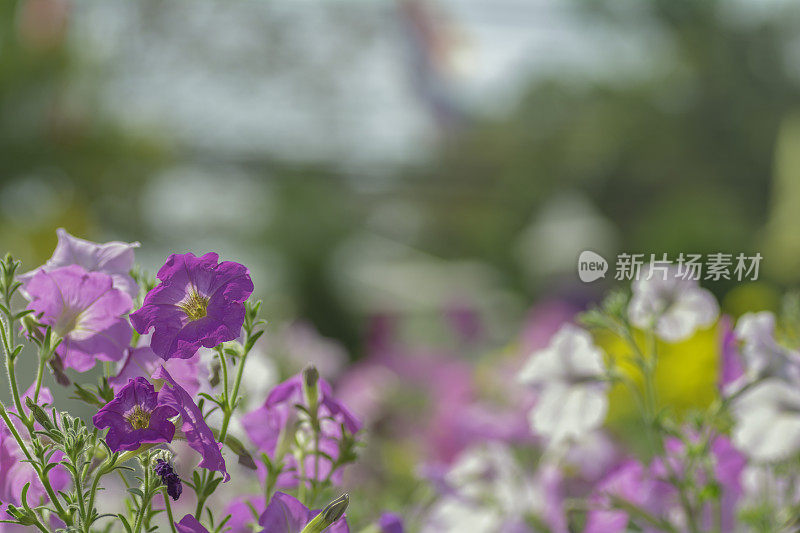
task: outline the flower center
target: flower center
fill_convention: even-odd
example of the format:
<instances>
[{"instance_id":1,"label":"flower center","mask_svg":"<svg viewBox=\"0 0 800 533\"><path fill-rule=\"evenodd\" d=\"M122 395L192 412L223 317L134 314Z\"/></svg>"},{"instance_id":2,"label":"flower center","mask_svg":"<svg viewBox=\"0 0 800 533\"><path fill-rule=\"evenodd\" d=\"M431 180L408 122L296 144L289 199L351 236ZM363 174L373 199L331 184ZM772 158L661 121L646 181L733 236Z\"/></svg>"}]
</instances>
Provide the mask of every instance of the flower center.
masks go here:
<instances>
[{"instance_id":1,"label":"flower center","mask_svg":"<svg viewBox=\"0 0 800 533\"><path fill-rule=\"evenodd\" d=\"M60 335L58 336L64 337L71 332L78 329L82 311L81 309L73 309L69 307L64 307L61 313L58 317L53 327L53 330Z\"/></svg>"},{"instance_id":2,"label":"flower center","mask_svg":"<svg viewBox=\"0 0 800 533\"><path fill-rule=\"evenodd\" d=\"M151 413L145 410L140 406L136 405L126 416L127 421L133 429L146 429L149 425Z\"/></svg>"},{"instance_id":3,"label":"flower center","mask_svg":"<svg viewBox=\"0 0 800 533\"><path fill-rule=\"evenodd\" d=\"M193 321L198 320L206 316L209 298L199 295L196 291L192 289L187 300L178 305L192 322Z\"/></svg>"}]
</instances>

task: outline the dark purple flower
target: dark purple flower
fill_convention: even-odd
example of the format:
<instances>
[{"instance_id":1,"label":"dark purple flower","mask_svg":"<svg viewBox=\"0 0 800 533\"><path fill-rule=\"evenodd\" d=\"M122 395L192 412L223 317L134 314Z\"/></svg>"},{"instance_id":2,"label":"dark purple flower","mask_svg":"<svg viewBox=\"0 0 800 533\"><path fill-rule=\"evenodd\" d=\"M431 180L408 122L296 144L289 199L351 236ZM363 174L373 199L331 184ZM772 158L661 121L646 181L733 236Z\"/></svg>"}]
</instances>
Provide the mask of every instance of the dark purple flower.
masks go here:
<instances>
[{"instance_id":1,"label":"dark purple flower","mask_svg":"<svg viewBox=\"0 0 800 533\"><path fill-rule=\"evenodd\" d=\"M301 404L308 407L303 391L302 374L298 374L278 385L272 390L261 407L243 416L242 423L251 440L274 460L282 434L295 418L296 412L295 404ZM342 403L333 397L330 385L321 378L318 382L319 388L319 407L318 415L321 422L321 436L319 444L320 451L327 455L316 460L311 454L306 457L305 474L309 479L324 480L330 472L332 465L330 459L337 459L339 452L339 443L343 437L342 427L351 434L357 433L361 428L361 424ZM279 486L292 486L298 484L297 462L293 455L288 455L283 458L288 474L280 478Z\"/></svg>"},{"instance_id":2,"label":"dark purple flower","mask_svg":"<svg viewBox=\"0 0 800 533\"><path fill-rule=\"evenodd\" d=\"M202 413L191 397L172 377L162 365L153 375L153 379L160 379L166 382L158 394L158 402L172 407L176 414L180 415L182 424L181 429L190 447L202 455L202 459L199 466L204 468L222 473L226 482L231 478L227 472L225 462L220 450L222 445L216 441L212 431L206 423Z\"/></svg>"},{"instance_id":3,"label":"dark purple flower","mask_svg":"<svg viewBox=\"0 0 800 533\"><path fill-rule=\"evenodd\" d=\"M134 249L140 246L138 242L128 243L116 241L100 244L74 237L60 227L57 231L58 243L51 258L42 266L18 277L25 284L22 289L23 293L27 293L27 282L39 271L49 271L61 267L71 265L78 265L90 272L100 272L112 276L114 288L126 293L133 299L138 295L139 288L129 273L134 266Z\"/></svg>"},{"instance_id":4,"label":"dark purple flower","mask_svg":"<svg viewBox=\"0 0 800 533\"><path fill-rule=\"evenodd\" d=\"M190 515L186 515L179 522L175 523L176 529L178 533L209 533L209 532L194 516Z\"/></svg>"},{"instance_id":5,"label":"dark purple flower","mask_svg":"<svg viewBox=\"0 0 800 533\"><path fill-rule=\"evenodd\" d=\"M83 372L92 368L97 360L114 361L121 359L130 341L132 333L130 325L122 316L131 309L132 301L128 295L114 288L111 276L98 272L87 272L82 266L73 265L50 270L40 270L26 283L26 290L30 303L27 307L42 317L38 320L52 327L54 332L63 339L56 352L63 360L64 366Z\"/></svg>"},{"instance_id":6,"label":"dark purple flower","mask_svg":"<svg viewBox=\"0 0 800 533\"><path fill-rule=\"evenodd\" d=\"M168 402L162 400L156 392L152 384L143 377L138 377L130 380L126 386L122 387L112 400L99 410L93 417L94 425L99 428L109 428L106 441L112 451L127 450L135 450L143 443L171 442L175 432L175 425L168 419L179 414L178 410Z\"/></svg>"},{"instance_id":7,"label":"dark purple flower","mask_svg":"<svg viewBox=\"0 0 800 533\"><path fill-rule=\"evenodd\" d=\"M181 480L168 461L161 459L157 459L154 469L155 473L161 478L162 482L167 488L168 495L174 500L177 501L182 493L182 485Z\"/></svg>"},{"instance_id":8,"label":"dark purple flower","mask_svg":"<svg viewBox=\"0 0 800 533\"><path fill-rule=\"evenodd\" d=\"M389 512L384 512L381 516L378 522L378 525L380 529L380 533L404 533L404 527L402 518L397 514Z\"/></svg>"},{"instance_id":9,"label":"dark purple flower","mask_svg":"<svg viewBox=\"0 0 800 533\"><path fill-rule=\"evenodd\" d=\"M313 511L308 509L298 500L292 496L281 492L276 492L259 520L259 524L264 528L261 533L300 533L311 520L319 514L320 510ZM336 521L326 529L324 533L349 533L349 529L345 518Z\"/></svg>"},{"instance_id":10,"label":"dark purple flower","mask_svg":"<svg viewBox=\"0 0 800 533\"><path fill-rule=\"evenodd\" d=\"M156 354L165 360L175 357L185 359L194 355L201 346L211 348L223 342L236 339L240 334L245 314L244 304L254 288L247 268L237 262L218 262L218 254L210 253L198 258L191 253L171 255L157 275L162 282L148 293L141 308L130 315L131 323L140 334L145 334L154 329L150 346Z\"/></svg>"}]
</instances>

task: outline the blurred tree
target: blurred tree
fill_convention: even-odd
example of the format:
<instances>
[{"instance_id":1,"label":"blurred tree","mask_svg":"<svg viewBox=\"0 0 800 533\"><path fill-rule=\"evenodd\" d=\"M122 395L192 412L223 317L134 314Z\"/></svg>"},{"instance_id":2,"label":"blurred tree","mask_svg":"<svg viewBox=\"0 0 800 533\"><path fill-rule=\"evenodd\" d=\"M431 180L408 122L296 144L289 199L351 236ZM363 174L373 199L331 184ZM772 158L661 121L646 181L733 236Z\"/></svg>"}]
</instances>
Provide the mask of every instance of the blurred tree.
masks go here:
<instances>
[{"instance_id":1,"label":"blurred tree","mask_svg":"<svg viewBox=\"0 0 800 533\"><path fill-rule=\"evenodd\" d=\"M54 227L64 226L79 234L97 234L101 223L115 228L114 232L133 237L138 227L138 214L130 200L136 198L141 181L169 158L165 147L153 140L131 137L94 110L94 96L86 83L78 83L83 72L80 59L68 41L72 4L66 0L9 0L0 6L0 168L0 242L29 263L48 257L55 243Z\"/></svg>"},{"instance_id":2,"label":"blurred tree","mask_svg":"<svg viewBox=\"0 0 800 533\"><path fill-rule=\"evenodd\" d=\"M485 258L507 274L511 283L532 293L541 287L527 286L512 244L534 214L558 191L582 190L617 227L623 250L637 252L696 253L754 251L768 214L768 200L776 141L782 119L798 105L800 87L796 73L788 67L799 17L793 6L774 10L771 17L749 20L733 17L723 2L696 0L664 0L647 3L640 16L664 32L668 53L662 54L646 76L602 82L555 78L534 82L517 108L505 118L478 121L447 146L438 162L425 170L418 201L432 213L420 244L446 257L474 256ZM637 23L611 2L585 2L582 16L587 25L610 24L624 35ZM713 289L724 293L730 286L721 282Z\"/></svg>"}]
</instances>

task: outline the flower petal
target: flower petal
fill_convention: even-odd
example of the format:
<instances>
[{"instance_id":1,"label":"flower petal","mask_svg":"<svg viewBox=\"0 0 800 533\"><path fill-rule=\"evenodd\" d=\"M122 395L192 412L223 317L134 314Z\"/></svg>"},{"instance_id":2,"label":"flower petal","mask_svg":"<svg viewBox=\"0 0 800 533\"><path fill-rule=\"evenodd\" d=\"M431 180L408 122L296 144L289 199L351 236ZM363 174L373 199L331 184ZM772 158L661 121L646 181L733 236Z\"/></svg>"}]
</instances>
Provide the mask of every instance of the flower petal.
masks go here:
<instances>
[{"instance_id":1,"label":"flower petal","mask_svg":"<svg viewBox=\"0 0 800 533\"><path fill-rule=\"evenodd\" d=\"M159 402L171 406L176 409L181 418L182 424L181 428L190 446L203 456L199 466L222 473L226 482L231 478L227 472L224 459L220 450L222 445L215 440L213 433L206 423L202 413L190 396L174 379L162 365L153 375L153 379L161 379L167 382L158 395Z\"/></svg>"}]
</instances>

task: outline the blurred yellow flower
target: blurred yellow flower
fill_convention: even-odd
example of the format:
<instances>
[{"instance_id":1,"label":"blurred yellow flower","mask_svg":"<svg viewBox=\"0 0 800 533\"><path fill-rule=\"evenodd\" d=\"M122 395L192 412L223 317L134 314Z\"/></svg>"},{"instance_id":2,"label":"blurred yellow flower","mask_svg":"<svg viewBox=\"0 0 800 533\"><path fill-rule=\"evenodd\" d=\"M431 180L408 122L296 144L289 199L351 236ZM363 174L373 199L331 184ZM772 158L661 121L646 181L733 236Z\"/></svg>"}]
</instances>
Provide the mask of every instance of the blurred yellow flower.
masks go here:
<instances>
[{"instance_id":1,"label":"blurred yellow flower","mask_svg":"<svg viewBox=\"0 0 800 533\"><path fill-rule=\"evenodd\" d=\"M658 408L668 408L679 415L693 408L703 408L709 405L717 395L717 387L718 363L720 351L720 335L718 323L710 328L699 330L687 340L675 343L656 342L658 358L655 374ZM640 387L642 382L641 371L629 360L633 355L633 349L622 339L609 333L596 334L596 342L624 374L629 375ZM607 421L611 424L622 422L639 417L636 399L624 384L616 384L611 390L609 396L610 403ZM636 340L640 347L646 346L645 334L637 331Z\"/></svg>"}]
</instances>

